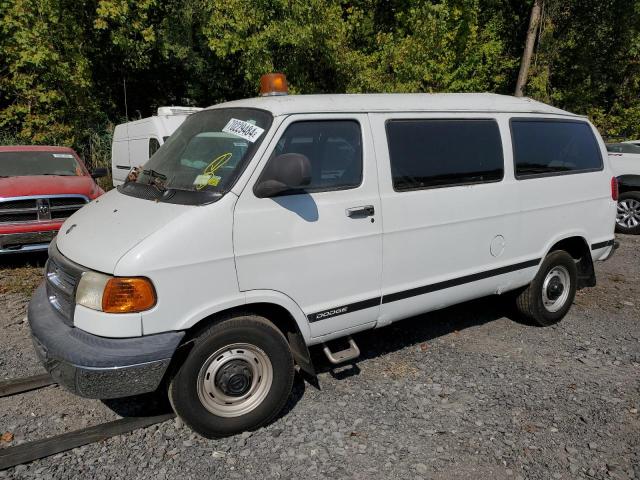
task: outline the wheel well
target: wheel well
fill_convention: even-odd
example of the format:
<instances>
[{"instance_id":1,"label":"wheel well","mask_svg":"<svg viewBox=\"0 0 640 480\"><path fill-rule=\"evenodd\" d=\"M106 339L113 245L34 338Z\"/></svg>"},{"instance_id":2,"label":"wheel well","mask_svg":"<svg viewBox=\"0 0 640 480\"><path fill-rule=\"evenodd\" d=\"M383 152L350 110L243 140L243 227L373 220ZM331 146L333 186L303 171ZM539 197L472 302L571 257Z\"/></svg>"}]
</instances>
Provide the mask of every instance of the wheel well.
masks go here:
<instances>
[{"instance_id":1,"label":"wheel well","mask_svg":"<svg viewBox=\"0 0 640 480\"><path fill-rule=\"evenodd\" d=\"M634 192L640 195L640 186L634 186L620 185L619 188L619 194L623 194L627 193Z\"/></svg>"},{"instance_id":2,"label":"wheel well","mask_svg":"<svg viewBox=\"0 0 640 480\"><path fill-rule=\"evenodd\" d=\"M636 191L640 192L640 175L628 174L617 177L618 183L618 189L620 194L629 192Z\"/></svg>"},{"instance_id":3,"label":"wheel well","mask_svg":"<svg viewBox=\"0 0 640 480\"><path fill-rule=\"evenodd\" d=\"M577 288L592 287L596 285L596 280L593 262L589 245L583 237L573 236L562 240L553 245L549 252L560 250L565 251L573 257L576 262L578 275Z\"/></svg>"},{"instance_id":4,"label":"wheel well","mask_svg":"<svg viewBox=\"0 0 640 480\"><path fill-rule=\"evenodd\" d=\"M301 332L294 318L287 309L279 305L270 303L252 303L250 304L242 305L217 312L203 319L188 329L186 333L183 345L188 343L205 329L214 323L226 318L237 315L250 314L259 315L265 317L279 329L288 341L293 356L300 368L307 373L315 377L316 373L311 361L310 354Z\"/></svg>"}]
</instances>

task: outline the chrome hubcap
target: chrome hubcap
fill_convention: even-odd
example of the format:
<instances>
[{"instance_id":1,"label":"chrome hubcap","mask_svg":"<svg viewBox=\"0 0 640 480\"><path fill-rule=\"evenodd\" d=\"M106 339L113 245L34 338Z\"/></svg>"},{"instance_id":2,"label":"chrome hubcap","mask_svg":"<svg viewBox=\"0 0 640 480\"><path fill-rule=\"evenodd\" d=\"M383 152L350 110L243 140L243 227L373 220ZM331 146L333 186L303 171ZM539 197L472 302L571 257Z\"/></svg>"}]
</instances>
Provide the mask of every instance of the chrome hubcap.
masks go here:
<instances>
[{"instance_id":1,"label":"chrome hubcap","mask_svg":"<svg viewBox=\"0 0 640 480\"><path fill-rule=\"evenodd\" d=\"M633 199L618 200L617 209L616 221L618 225L624 228L633 228L640 225L640 201Z\"/></svg>"},{"instance_id":2,"label":"chrome hubcap","mask_svg":"<svg viewBox=\"0 0 640 480\"><path fill-rule=\"evenodd\" d=\"M567 301L570 290L570 276L568 270L563 266L557 266L551 269L545 278L542 288L542 296L543 304L549 312L555 312L561 309Z\"/></svg>"},{"instance_id":3,"label":"chrome hubcap","mask_svg":"<svg viewBox=\"0 0 640 480\"><path fill-rule=\"evenodd\" d=\"M243 395L248 391L252 383L253 373L250 367L245 360L237 360L231 360L217 370L214 382L216 386L222 390L225 395L236 397Z\"/></svg>"},{"instance_id":4,"label":"chrome hubcap","mask_svg":"<svg viewBox=\"0 0 640 480\"><path fill-rule=\"evenodd\" d=\"M220 349L209 357L200 370L197 382L197 389L200 402L212 414L223 417L235 417L247 414L258 406L265 398L270 390L273 379L273 367L267 355L258 347L248 344L233 344Z\"/></svg>"}]
</instances>

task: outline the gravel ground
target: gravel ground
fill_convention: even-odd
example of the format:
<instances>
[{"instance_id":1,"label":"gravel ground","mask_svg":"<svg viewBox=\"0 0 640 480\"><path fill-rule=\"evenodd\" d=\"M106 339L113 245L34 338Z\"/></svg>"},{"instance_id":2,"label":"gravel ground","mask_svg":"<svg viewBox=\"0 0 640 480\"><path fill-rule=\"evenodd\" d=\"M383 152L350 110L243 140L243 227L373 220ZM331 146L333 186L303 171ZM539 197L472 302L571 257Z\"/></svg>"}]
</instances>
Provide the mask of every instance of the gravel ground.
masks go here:
<instances>
[{"instance_id":1,"label":"gravel ground","mask_svg":"<svg viewBox=\"0 0 640 480\"><path fill-rule=\"evenodd\" d=\"M356 336L363 353L356 366L333 371L316 348L313 352L320 371L321 392L298 378L291 401L283 415L265 429L211 442L196 436L177 419L1 472L0 478L205 478L381 478L478 479L640 478L640 237L620 236L621 247L610 261L597 265L598 287L579 292L572 310L562 323L550 328L537 328L514 322L500 299L484 299L408 320L384 329ZM78 398L55 386L0 400L0 432L14 433L12 442L0 442L2 448L118 418L112 410L99 401ZM25 314L26 302L41 273L41 258L14 260L0 271L0 378L9 378L41 372L29 343Z\"/></svg>"}]
</instances>

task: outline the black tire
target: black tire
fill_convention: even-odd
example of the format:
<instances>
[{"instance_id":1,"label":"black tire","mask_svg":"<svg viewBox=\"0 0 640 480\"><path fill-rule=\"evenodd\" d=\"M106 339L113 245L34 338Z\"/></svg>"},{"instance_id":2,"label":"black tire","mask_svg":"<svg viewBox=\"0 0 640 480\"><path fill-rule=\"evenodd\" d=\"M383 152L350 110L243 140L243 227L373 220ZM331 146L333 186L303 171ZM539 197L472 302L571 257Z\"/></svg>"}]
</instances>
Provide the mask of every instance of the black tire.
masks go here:
<instances>
[{"instance_id":1,"label":"black tire","mask_svg":"<svg viewBox=\"0 0 640 480\"><path fill-rule=\"evenodd\" d=\"M577 269L575 261L567 252L560 250L552 252L545 258L532 282L521 292L516 296L516 307L520 315L528 322L542 326L549 326L557 323L563 319L572 305L575 296L577 281ZM547 307L543 299L543 286L548 275L555 269L554 273L559 271L568 273L568 288L563 284L562 292L558 298L559 304ZM557 293L557 286L554 292L549 291L555 275L551 275L551 280L548 284L547 291L548 298L553 298ZM562 294L568 289L566 299Z\"/></svg>"},{"instance_id":2,"label":"black tire","mask_svg":"<svg viewBox=\"0 0 640 480\"><path fill-rule=\"evenodd\" d=\"M618 217L622 210L626 210L627 213L631 213L637 220L640 219L640 191L631 191L620 194L618 201L618 208L616 220L615 231L619 233L636 235L640 234L640 223L635 226L628 226L618 223ZM623 208L620 202L625 202L628 208ZM633 206L636 208L629 209L629 207Z\"/></svg>"},{"instance_id":3,"label":"black tire","mask_svg":"<svg viewBox=\"0 0 640 480\"><path fill-rule=\"evenodd\" d=\"M219 321L196 336L194 345L187 357L174 374L169 383L169 398L175 412L185 423L202 436L209 438L218 438L258 428L270 422L284 407L291 393L294 376L294 363L287 341L281 332L265 318L255 315L241 315ZM236 397L240 399L254 388L262 389L262 393L247 397L247 401L255 402L264 395L262 400L245 413L236 412L234 416L223 416L213 413L211 409L225 412L227 407L221 397L216 398L211 391L232 395L229 390L235 376L250 384L249 391ZM222 349L232 357L235 352L248 351L247 355L259 355L254 359L256 365L265 365L264 355L268 358L271 368L270 387L266 389L264 379L269 378L265 368L260 375L244 375L254 363L249 360L225 360L218 354ZM242 381L234 387L247 385ZM244 349L236 345L246 345ZM211 373L210 368L218 368ZM231 345L237 346L226 350Z\"/></svg>"}]
</instances>

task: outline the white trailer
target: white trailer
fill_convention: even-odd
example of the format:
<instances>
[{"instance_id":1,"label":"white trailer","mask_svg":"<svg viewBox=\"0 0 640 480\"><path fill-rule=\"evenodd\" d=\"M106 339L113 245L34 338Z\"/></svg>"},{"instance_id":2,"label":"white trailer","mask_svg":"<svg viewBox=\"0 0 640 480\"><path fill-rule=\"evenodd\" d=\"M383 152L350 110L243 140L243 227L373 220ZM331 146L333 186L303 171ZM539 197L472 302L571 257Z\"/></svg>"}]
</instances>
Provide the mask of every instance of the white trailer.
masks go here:
<instances>
[{"instance_id":1,"label":"white trailer","mask_svg":"<svg viewBox=\"0 0 640 480\"><path fill-rule=\"evenodd\" d=\"M114 186L118 186L124 182L130 170L134 167L140 166L147 162L150 158L179 126L183 123L187 116L202 109L195 107L158 107L157 115L117 125L114 130L112 146L112 177Z\"/></svg>"}]
</instances>

